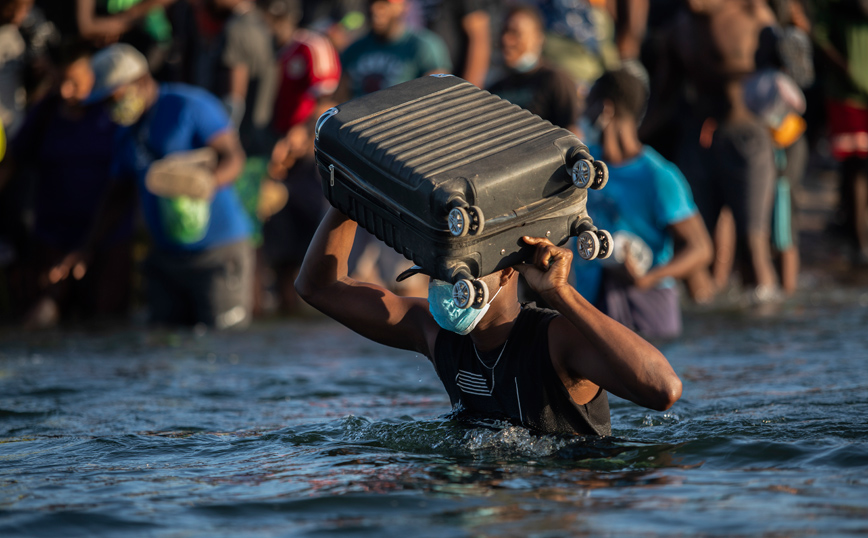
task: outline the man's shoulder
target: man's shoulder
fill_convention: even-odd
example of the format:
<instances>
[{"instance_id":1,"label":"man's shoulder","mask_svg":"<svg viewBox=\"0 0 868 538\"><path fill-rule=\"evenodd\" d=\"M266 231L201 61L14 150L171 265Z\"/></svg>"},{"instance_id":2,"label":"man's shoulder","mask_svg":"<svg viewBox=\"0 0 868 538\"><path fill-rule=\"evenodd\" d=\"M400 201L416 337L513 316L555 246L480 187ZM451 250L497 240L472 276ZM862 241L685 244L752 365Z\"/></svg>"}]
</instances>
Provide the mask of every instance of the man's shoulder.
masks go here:
<instances>
[{"instance_id":1,"label":"man's shoulder","mask_svg":"<svg viewBox=\"0 0 868 538\"><path fill-rule=\"evenodd\" d=\"M537 306L534 302L522 304L518 319L521 330L534 331L541 324L548 324L557 318L562 317L560 313L555 310Z\"/></svg>"},{"instance_id":2,"label":"man's shoulder","mask_svg":"<svg viewBox=\"0 0 868 538\"><path fill-rule=\"evenodd\" d=\"M678 167L673 163L666 159L651 147L646 145L644 146L640 157L648 168L650 173L653 175L655 181L666 184L675 183L682 184L686 184L686 179Z\"/></svg>"},{"instance_id":3,"label":"man's shoulder","mask_svg":"<svg viewBox=\"0 0 868 538\"><path fill-rule=\"evenodd\" d=\"M438 63L443 63L442 68L449 67L448 49L446 43L439 35L434 32L424 28L420 28L412 31L407 31L399 42L399 47L414 51L414 56L421 57L434 57Z\"/></svg>"},{"instance_id":4,"label":"man's shoulder","mask_svg":"<svg viewBox=\"0 0 868 538\"><path fill-rule=\"evenodd\" d=\"M178 123L178 118L183 117L185 121L197 121L209 124L220 124L229 122L222 104L213 94L202 88L182 83L168 83L160 85L160 92L157 103L158 117L163 118L169 117L174 123Z\"/></svg>"},{"instance_id":5,"label":"man's shoulder","mask_svg":"<svg viewBox=\"0 0 868 538\"><path fill-rule=\"evenodd\" d=\"M555 67L545 64L540 64L535 70L525 73L521 73L514 71L510 71L491 85L491 90L498 89L529 86L544 91L552 91L557 88L562 88L568 86L575 86L575 84L570 76L565 72Z\"/></svg>"},{"instance_id":6,"label":"man's shoulder","mask_svg":"<svg viewBox=\"0 0 868 538\"><path fill-rule=\"evenodd\" d=\"M293 35L293 41L281 52L280 62L291 68L304 61L304 68L311 71L316 77L340 76L340 62L335 48L326 36L309 30L299 29ZM296 72L295 77L299 76Z\"/></svg>"},{"instance_id":7,"label":"man's shoulder","mask_svg":"<svg viewBox=\"0 0 868 538\"><path fill-rule=\"evenodd\" d=\"M215 108L222 112L223 108L218 98L209 91L203 88L183 83L168 83L160 85L160 94L158 98L159 105L167 104L171 104L176 107L189 110L198 110L205 109L210 112L213 112Z\"/></svg>"},{"instance_id":8,"label":"man's shoulder","mask_svg":"<svg viewBox=\"0 0 868 538\"><path fill-rule=\"evenodd\" d=\"M346 56L356 56L370 49L381 48L378 42L375 38L372 33L369 32L352 42L341 54L342 58Z\"/></svg>"},{"instance_id":9,"label":"man's shoulder","mask_svg":"<svg viewBox=\"0 0 868 538\"><path fill-rule=\"evenodd\" d=\"M686 179L677 166L664 158L652 149L647 147L643 153L647 162L657 199L663 212L662 217L666 223L671 224L686 219L697 211L690 187Z\"/></svg>"},{"instance_id":10,"label":"man's shoulder","mask_svg":"<svg viewBox=\"0 0 868 538\"><path fill-rule=\"evenodd\" d=\"M437 33L425 28L419 28L412 31L407 31L405 34L404 39L418 43L423 46L437 46L444 43L442 38Z\"/></svg>"},{"instance_id":11,"label":"man's shoulder","mask_svg":"<svg viewBox=\"0 0 868 538\"><path fill-rule=\"evenodd\" d=\"M258 9L251 9L241 13L233 15L226 23L226 32L239 32L250 33L257 32L261 29L267 27L265 19L262 14Z\"/></svg>"},{"instance_id":12,"label":"man's shoulder","mask_svg":"<svg viewBox=\"0 0 868 538\"><path fill-rule=\"evenodd\" d=\"M516 73L512 72L508 72L494 82L489 85L486 89L492 93L496 93L501 90L505 88L509 88L515 86L517 82L519 77Z\"/></svg>"},{"instance_id":13,"label":"man's shoulder","mask_svg":"<svg viewBox=\"0 0 868 538\"><path fill-rule=\"evenodd\" d=\"M568 81L572 82L572 79L568 73L562 69L544 61L541 61L535 72L537 76L544 79L560 81Z\"/></svg>"},{"instance_id":14,"label":"man's shoulder","mask_svg":"<svg viewBox=\"0 0 868 538\"><path fill-rule=\"evenodd\" d=\"M312 30L301 28L292 33L292 40L288 47L299 46L314 49L318 49L333 50L333 46L328 37L318 32Z\"/></svg>"},{"instance_id":15,"label":"man's shoulder","mask_svg":"<svg viewBox=\"0 0 868 538\"><path fill-rule=\"evenodd\" d=\"M183 83L166 83L160 84L159 100L193 101L214 98L210 92L201 87Z\"/></svg>"}]
</instances>

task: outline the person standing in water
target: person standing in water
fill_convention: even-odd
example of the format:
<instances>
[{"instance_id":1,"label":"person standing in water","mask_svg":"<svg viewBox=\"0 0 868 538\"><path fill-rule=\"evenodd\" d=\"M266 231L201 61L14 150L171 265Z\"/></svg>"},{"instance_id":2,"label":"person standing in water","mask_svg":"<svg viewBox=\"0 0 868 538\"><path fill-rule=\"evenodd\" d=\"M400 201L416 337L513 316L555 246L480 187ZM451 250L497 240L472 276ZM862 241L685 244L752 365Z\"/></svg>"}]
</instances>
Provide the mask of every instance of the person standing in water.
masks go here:
<instances>
[{"instance_id":1,"label":"person standing in water","mask_svg":"<svg viewBox=\"0 0 868 538\"><path fill-rule=\"evenodd\" d=\"M681 397L682 383L662 353L636 333L598 311L567 282L573 253L542 238L522 238L536 249L532 262L507 268L481 278L492 291L492 299L481 309L460 310L453 304L451 284L432 279L427 299L397 296L382 287L350 278L346 267L358 225L332 207L323 220L309 248L296 283L298 294L308 303L354 331L381 344L424 354L433 364L451 400L457 418L477 418L505 420L542 433L610 436L611 428L607 391L648 408L665 411ZM546 310L518 303L518 273L555 310Z\"/></svg>"},{"instance_id":2,"label":"person standing in water","mask_svg":"<svg viewBox=\"0 0 868 538\"><path fill-rule=\"evenodd\" d=\"M594 224L613 233L617 263L583 262L577 259L576 274L577 288L608 315L648 338L670 338L678 336L682 329L680 298L675 279L683 279L710 263L713 255L711 240L694 202L687 182L676 166L639 140L637 129L641 121L647 100L645 89L640 79L623 68L605 73L595 82L588 95L585 117L596 132L598 140L589 141L589 150L608 164L610 182L605 190L588 190L588 204Z\"/></svg>"},{"instance_id":3,"label":"person standing in water","mask_svg":"<svg viewBox=\"0 0 868 538\"><path fill-rule=\"evenodd\" d=\"M136 195L152 242L145 266L150 322L161 325L205 325L224 329L245 327L251 315L253 251L250 242L250 223L232 186L243 166L245 155L236 132L217 98L202 89L182 84L159 84L150 74L145 56L127 44L115 44L94 55L91 61L96 81L87 102L105 105L113 121L123 127L115 141L110 182L85 247L69 254L54 270L59 281L77 272L85 274L93 257L93 246L116 226L117 221L133 211Z\"/></svg>"},{"instance_id":4,"label":"person standing in water","mask_svg":"<svg viewBox=\"0 0 868 538\"><path fill-rule=\"evenodd\" d=\"M760 304L779 298L779 282L771 257L770 229L776 173L771 135L750 110L745 102L744 81L756 71L755 57L762 29L775 22L773 14L765 2L750 0L687 0L669 31L666 53L660 58L657 75L657 91L652 88L652 101L640 135L646 140L670 122L677 121L683 124L676 162L691 186L696 204L709 232L714 236L715 257L713 282L705 268L696 272L688 281L693 297L702 302L709 301L729 280L731 250L735 244L737 266L751 302ZM674 116L666 115L672 109L664 104L665 100L681 98ZM731 220L718 228L718 219L731 214L736 236L730 232Z\"/></svg>"}]
</instances>

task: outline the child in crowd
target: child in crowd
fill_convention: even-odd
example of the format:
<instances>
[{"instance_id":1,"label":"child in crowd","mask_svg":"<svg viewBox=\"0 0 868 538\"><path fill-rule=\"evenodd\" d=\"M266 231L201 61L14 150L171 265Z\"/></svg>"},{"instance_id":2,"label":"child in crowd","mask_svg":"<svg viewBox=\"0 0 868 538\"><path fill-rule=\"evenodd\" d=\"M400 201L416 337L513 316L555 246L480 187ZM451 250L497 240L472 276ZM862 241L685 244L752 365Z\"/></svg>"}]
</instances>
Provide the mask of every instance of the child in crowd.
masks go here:
<instances>
[{"instance_id":1,"label":"child in crowd","mask_svg":"<svg viewBox=\"0 0 868 538\"><path fill-rule=\"evenodd\" d=\"M637 130L648 98L640 79L623 70L605 72L592 87L587 99L586 119L599 133L599 139L589 147L592 154L606 162L609 168L609 182L603 190L589 191L588 208L595 225L612 233L615 241L614 258L618 263L604 267L600 262L576 263L576 288L589 300L610 316L647 337L674 337L681 333L680 301L675 279L686 277L711 260L712 253L711 240L693 201L689 186L677 168L639 140Z\"/></svg>"}]
</instances>

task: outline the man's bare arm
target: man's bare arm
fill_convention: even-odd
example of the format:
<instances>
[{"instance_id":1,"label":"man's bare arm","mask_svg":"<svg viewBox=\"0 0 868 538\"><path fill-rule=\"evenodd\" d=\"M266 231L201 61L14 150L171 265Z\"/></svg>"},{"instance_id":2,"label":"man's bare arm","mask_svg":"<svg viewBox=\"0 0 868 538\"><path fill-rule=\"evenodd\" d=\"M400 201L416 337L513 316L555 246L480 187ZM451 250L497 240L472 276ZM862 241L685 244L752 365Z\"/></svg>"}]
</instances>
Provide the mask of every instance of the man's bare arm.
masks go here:
<instances>
[{"instance_id":1,"label":"man's bare arm","mask_svg":"<svg viewBox=\"0 0 868 538\"><path fill-rule=\"evenodd\" d=\"M218 158L217 166L214 172L214 179L218 188L230 184L236 180L243 169L246 157L237 134L234 129L228 129L218 134L208 141L207 145L216 151Z\"/></svg>"},{"instance_id":2,"label":"man's bare arm","mask_svg":"<svg viewBox=\"0 0 868 538\"><path fill-rule=\"evenodd\" d=\"M640 58L641 47L646 33L648 14L650 6L649 0L621 0L618 5L622 8L617 11L616 18L616 44L622 60Z\"/></svg>"},{"instance_id":3,"label":"man's bare arm","mask_svg":"<svg viewBox=\"0 0 868 538\"><path fill-rule=\"evenodd\" d=\"M571 390L571 395L582 394L578 404L588 403L600 387L616 395L648 408L659 410L669 409L681 396L681 382L661 352L637 334L599 311L567 283L573 254L569 250L555 246L549 240L538 238L525 238L525 242L538 247L532 264L516 266L533 289L539 293L548 304L562 315L553 321L549 331L551 356L556 368L564 371L582 390Z\"/></svg>"},{"instance_id":4,"label":"man's bare arm","mask_svg":"<svg viewBox=\"0 0 868 538\"><path fill-rule=\"evenodd\" d=\"M80 35L86 39L114 39L129 31L138 20L145 16L153 8L171 5L176 0L145 0L120 13L106 16L96 16L96 0L76 0L76 18Z\"/></svg>"},{"instance_id":5,"label":"man's bare arm","mask_svg":"<svg viewBox=\"0 0 868 538\"><path fill-rule=\"evenodd\" d=\"M85 245L80 249L71 252L59 263L50 269L48 275L50 283L56 283L71 276L77 280L84 277L96 249L115 229L124 216L135 210L136 191L134 180L112 180L108 186L95 216L93 225L88 235Z\"/></svg>"},{"instance_id":6,"label":"man's bare arm","mask_svg":"<svg viewBox=\"0 0 868 538\"><path fill-rule=\"evenodd\" d=\"M428 311L428 303L425 299L400 297L379 286L355 280L348 276L348 258L354 241L357 225L332 207L322 221L307 252L295 285L300 296L311 305L361 335L388 346L420 352L431 358L433 352L434 340L439 329Z\"/></svg>"},{"instance_id":7,"label":"man's bare arm","mask_svg":"<svg viewBox=\"0 0 868 538\"><path fill-rule=\"evenodd\" d=\"M491 48L490 16L486 11L478 10L465 15L461 21L462 27L468 38L468 43L465 61L465 68L462 74L463 78L480 88L484 88L490 62Z\"/></svg>"},{"instance_id":8,"label":"man's bare arm","mask_svg":"<svg viewBox=\"0 0 868 538\"><path fill-rule=\"evenodd\" d=\"M710 236L699 214L695 214L668 227L679 247L669 262L658 267L654 267L644 275L634 275L636 288L644 290L653 288L666 278L686 278L702 267L710 264L713 258L713 248Z\"/></svg>"}]
</instances>

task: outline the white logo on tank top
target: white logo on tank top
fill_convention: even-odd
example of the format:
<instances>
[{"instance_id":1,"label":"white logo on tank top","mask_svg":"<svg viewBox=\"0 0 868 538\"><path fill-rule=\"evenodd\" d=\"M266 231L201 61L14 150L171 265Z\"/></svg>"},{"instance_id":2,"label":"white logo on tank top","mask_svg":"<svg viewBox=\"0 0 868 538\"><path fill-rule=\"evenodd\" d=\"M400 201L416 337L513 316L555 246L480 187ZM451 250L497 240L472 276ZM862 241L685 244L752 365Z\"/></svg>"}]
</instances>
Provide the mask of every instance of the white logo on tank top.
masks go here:
<instances>
[{"instance_id":1,"label":"white logo on tank top","mask_svg":"<svg viewBox=\"0 0 868 538\"><path fill-rule=\"evenodd\" d=\"M481 375L463 370L459 370L455 380L462 392L473 395L486 396L491 396L493 391L494 384L492 379L491 388L487 379Z\"/></svg>"}]
</instances>

